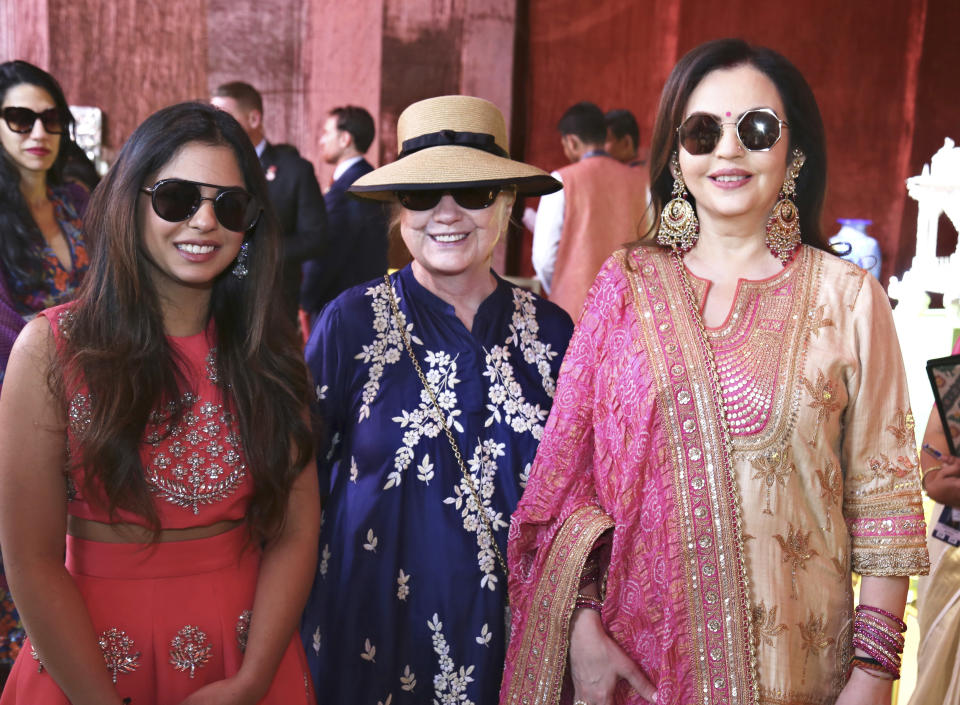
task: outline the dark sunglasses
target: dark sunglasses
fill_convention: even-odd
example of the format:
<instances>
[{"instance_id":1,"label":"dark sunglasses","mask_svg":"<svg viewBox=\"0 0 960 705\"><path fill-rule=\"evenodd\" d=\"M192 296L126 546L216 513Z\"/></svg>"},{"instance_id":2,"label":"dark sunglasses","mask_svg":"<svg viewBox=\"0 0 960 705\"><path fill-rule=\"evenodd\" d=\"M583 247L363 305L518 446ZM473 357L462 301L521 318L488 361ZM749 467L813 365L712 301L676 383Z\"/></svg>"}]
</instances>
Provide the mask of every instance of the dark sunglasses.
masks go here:
<instances>
[{"instance_id":1,"label":"dark sunglasses","mask_svg":"<svg viewBox=\"0 0 960 705\"><path fill-rule=\"evenodd\" d=\"M2 117L10 130L16 133L25 134L32 131L37 119L40 119L46 132L50 134L60 134L64 132L64 122L59 110L55 107L47 109L39 113L24 107L7 107L2 110Z\"/></svg>"},{"instance_id":2,"label":"dark sunglasses","mask_svg":"<svg viewBox=\"0 0 960 705\"><path fill-rule=\"evenodd\" d=\"M405 208L416 211L425 211L435 208L445 194L450 194L458 205L465 209L474 210L484 209L493 204L502 189L498 186L490 186L488 187L472 187L428 190L396 191L396 196L400 204Z\"/></svg>"},{"instance_id":3,"label":"dark sunglasses","mask_svg":"<svg viewBox=\"0 0 960 705\"><path fill-rule=\"evenodd\" d=\"M690 116L677 128L680 145L691 155L705 155L713 152L722 137L724 124L735 124L737 136L742 146L749 151L768 151L780 140L783 126L788 126L786 122L782 121L771 108L761 108L746 111L734 122L723 122L716 116L704 113L696 113Z\"/></svg>"},{"instance_id":4,"label":"dark sunglasses","mask_svg":"<svg viewBox=\"0 0 960 705\"><path fill-rule=\"evenodd\" d=\"M161 218L170 222L179 222L187 220L195 214L204 200L212 201L215 215L220 224L226 229L237 232L244 232L254 226L259 217L261 210L258 200L244 189L237 187L226 188L211 184L172 178L160 180L151 187L145 187L140 190L150 195L154 211ZM215 197L206 197L201 194L200 187L206 187L217 189Z\"/></svg>"}]
</instances>

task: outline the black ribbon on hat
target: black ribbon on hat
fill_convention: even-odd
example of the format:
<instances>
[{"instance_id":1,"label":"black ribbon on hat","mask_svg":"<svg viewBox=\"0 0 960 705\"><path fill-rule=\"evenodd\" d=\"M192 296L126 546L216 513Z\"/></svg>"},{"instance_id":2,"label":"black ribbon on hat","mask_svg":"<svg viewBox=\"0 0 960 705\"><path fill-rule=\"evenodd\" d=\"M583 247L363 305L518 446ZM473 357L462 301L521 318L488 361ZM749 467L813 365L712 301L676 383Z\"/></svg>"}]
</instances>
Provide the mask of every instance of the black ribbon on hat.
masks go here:
<instances>
[{"instance_id":1,"label":"black ribbon on hat","mask_svg":"<svg viewBox=\"0 0 960 705\"><path fill-rule=\"evenodd\" d=\"M397 159L400 159L427 148L439 146L459 146L477 149L505 158L509 158L508 153L496 144L494 135L486 133L462 132L447 129L422 135L406 140L402 144L402 150Z\"/></svg>"}]
</instances>

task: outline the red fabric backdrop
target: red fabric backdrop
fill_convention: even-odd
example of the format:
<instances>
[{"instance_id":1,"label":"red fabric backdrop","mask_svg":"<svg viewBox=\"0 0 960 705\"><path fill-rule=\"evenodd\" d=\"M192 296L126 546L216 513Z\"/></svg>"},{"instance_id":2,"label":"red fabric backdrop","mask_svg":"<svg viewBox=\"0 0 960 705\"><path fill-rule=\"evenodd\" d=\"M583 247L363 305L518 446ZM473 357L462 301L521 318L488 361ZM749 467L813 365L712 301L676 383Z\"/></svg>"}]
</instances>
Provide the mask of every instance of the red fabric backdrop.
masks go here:
<instances>
[{"instance_id":1,"label":"red fabric backdrop","mask_svg":"<svg viewBox=\"0 0 960 705\"><path fill-rule=\"evenodd\" d=\"M917 172L948 135L960 141L960 92L955 89L960 46L954 35L960 25L960 4L951 0L871 0L784 2L678 0L668 3L639 3L628 0L530 0L526 74L516 76L521 96L524 159L551 170L565 163L554 126L566 107L580 100L592 100L605 109L626 107L636 113L644 145L648 144L660 91L673 64L684 52L709 39L735 35L778 50L799 66L817 96L828 135L829 179L823 226L829 235L837 231L837 217L872 218L871 234L879 240L885 256L882 281L909 266L915 234L916 205L906 194L904 180ZM533 272L525 258L525 273Z\"/></svg>"}]
</instances>

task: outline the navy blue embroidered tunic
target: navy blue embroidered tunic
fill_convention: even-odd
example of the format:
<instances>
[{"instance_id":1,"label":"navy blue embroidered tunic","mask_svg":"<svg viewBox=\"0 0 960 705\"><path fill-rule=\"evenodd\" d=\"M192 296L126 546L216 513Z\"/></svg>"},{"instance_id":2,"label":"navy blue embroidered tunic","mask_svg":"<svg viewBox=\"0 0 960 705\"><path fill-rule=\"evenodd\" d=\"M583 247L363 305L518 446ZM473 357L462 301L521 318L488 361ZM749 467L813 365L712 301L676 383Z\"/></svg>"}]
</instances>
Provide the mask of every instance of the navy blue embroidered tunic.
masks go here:
<instances>
[{"instance_id":1,"label":"navy blue embroidered tunic","mask_svg":"<svg viewBox=\"0 0 960 705\"><path fill-rule=\"evenodd\" d=\"M477 505L403 343L383 279L348 290L324 309L307 344L306 357L315 381L318 411L325 427L325 440L318 453L324 513L316 578L303 619L302 634L320 703L370 705L427 703L488 705L497 702L506 640L504 617L506 583ZM497 278L497 288L480 306L469 332L451 307L418 283L409 266L391 277L403 326L455 438L494 531L502 556L506 555L508 521L520 497L551 406L558 371L572 331L572 321L561 308Z\"/></svg>"}]
</instances>

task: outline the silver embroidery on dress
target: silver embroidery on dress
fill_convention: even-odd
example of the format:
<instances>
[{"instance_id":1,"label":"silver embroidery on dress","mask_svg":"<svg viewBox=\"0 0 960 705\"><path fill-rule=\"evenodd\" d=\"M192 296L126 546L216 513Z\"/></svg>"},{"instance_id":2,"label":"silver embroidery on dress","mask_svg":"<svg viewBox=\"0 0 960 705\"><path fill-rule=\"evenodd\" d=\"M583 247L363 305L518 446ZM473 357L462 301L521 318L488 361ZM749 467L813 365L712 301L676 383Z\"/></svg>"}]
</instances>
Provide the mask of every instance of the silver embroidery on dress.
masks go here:
<instances>
[{"instance_id":1,"label":"silver embroidery on dress","mask_svg":"<svg viewBox=\"0 0 960 705\"><path fill-rule=\"evenodd\" d=\"M205 368L207 379L212 383L217 384L219 380L218 374L217 357L217 348L211 348L208 353L205 360Z\"/></svg>"},{"instance_id":2,"label":"silver embroidery on dress","mask_svg":"<svg viewBox=\"0 0 960 705\"><path fill-rule=\"evenodd\" d=\"M71 400L68 409L68 417L70 429L77 438L82 438L91 422L91 415L92 405L90 395L84 394L75 394Z\"/></svg>"},{"instance_id":3,"label":"silver embroidery on dress","mask_svg":"<svg viewBox=\"0 0 960 705\"><path fill-rule=\"evenodd\" d=\"M139 660L141 655L140 651L133 652L134 640L127 635L125 631L116 628L112 628L101 633L98 642L104 657L107 669L111 675L113 684L117 684L119 674L133 673L139 666Z\"/></svg>"},{"instance_id":4,"label":"silver embroidery on dress","mask_svg":"<svg viewBox=\"0 0 960 705\"><path fill-rule=\"evenodd\" d=\"M197 627L187 625L180 630L172 640L169 654L171 665L178 671L189 671L189 678L194 678L196 669L206 666L211 657L212 649L206 634Z\"/></svg>"},{"instance_id":5,"label":"silver embroidery on dress","mask_svg":"<svg viewBox=\"0 0 960 705\"><path fill-rule=\"evenodd\" d=\"M246 471L238 435L232 431L219 438L222 427L231 428L236 419L220 404L201 402L196 395L188 393L182 396L180 401L181 415L179 420L172 428L168 420L174 408L169 404L164 412L155 411L151 414L145 440L155 448L145 474L152 491L176 506L190 509L197 515L201 505L209 505L223 500L234 492L243 481Z\"/></svg>"},{"instance_id":6,"label":"silver embroidery on dress","mask_svg":"<svg viewBox=\"0 0 960 705\"><path fill-rule=\"evenodd\" d=\"M244 610L239 616L236 627L236 635L238 647L241 653L245 653L252 614L251 610Z\"/></svg>"},{"instance_id":7,"label":"silver embroidery on dress","mask_svg":"<svg viewBox=\"0 0 960 705\"><path fill-rule=\"evenodd\" d=\"M39 654L36 650L32 643L30 647L30 652L31 656L37 663L37 672L41 674L44 670L44 666L40 658Z\"/></svg>"}]
</instances>

